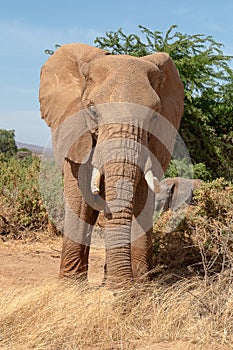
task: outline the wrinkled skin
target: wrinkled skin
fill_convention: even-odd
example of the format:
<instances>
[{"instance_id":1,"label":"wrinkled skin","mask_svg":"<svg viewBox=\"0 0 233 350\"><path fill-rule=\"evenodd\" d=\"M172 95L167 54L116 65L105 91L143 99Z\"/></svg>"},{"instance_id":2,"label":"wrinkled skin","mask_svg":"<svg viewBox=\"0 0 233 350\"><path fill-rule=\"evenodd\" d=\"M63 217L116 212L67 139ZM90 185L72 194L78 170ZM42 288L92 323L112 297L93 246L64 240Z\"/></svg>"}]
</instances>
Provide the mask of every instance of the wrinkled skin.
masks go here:
<instances>
[{"instance_id":1,"label":"wrinkled skin","mask_svg":"<svg viewBox=\"0 0 233 350\"><path fill-rule=\"evenodd\" d=\"M110 284L129 283L134 280L145 279L152 266L152 219L154 208L154 188L149 179L152 173L159 179L167 167L173 149L176 133L174 133L179 127L183 111L183 87L174 64L166 53L159 53L139 58L123 55L111 55L107 52L87 45L77 43L64 45L51 56L42 68L41 75L40 96L41 116L51 128L55 157L64 174L64 186L66 209L63 246L60 271L62 277L86 278L88 266L88 256L92 230L100 210L104 210L105 222L105 233L107 280Z\"/></svg>"},{"instance_id":2,"label":"wrinkled skin","mask_svg":"<svg viewBox=\"0 0 233 350\"><path fill-rule=\"evenodd\" d=\"M193 199L194 190L200 188L202 181L198 179L189 179L178 177L172 178L166 178L160 182L159 191L155 197L155 211L160 212L166 211L167 209L176 210L179 208L185 203L189 205Z\"/></svg>"}]
</instances>

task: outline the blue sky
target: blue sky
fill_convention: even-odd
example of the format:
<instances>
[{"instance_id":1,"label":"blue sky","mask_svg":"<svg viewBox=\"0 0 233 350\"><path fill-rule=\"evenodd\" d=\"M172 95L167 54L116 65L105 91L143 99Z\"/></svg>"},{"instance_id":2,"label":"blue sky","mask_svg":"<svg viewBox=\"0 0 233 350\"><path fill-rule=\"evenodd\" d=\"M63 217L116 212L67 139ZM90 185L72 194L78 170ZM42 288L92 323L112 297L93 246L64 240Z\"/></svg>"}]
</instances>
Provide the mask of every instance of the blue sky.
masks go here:
<instances>
[{"instance_id":1,"label":"blue sky","mask_svg":"<svg viewBox=\"0 0 233 350\"><path fill-rule=\"evenodd\" d=\"M233 55L233 24L232 20L233 6L232 0L217 1L213 0L159 0L129 1L125 0L111 1L43 0L0 0L0 77L0 128L15 129L17 141L35 144L43 146L47 144L50 136L49 129L40 117L38 100L39 78L41 67L48 57L42 51L47 48L53 48L56 43L80 42L89 44L93 44L95 38L111 30L115 31L122 27L125 33L139 33L138 26L140 24L152 30L159 30L164 32L173 24L178 25L178 30L183 33L212 35L214 39L224 45L223 52L228 55Z\"/></svg>"}]
</instances>

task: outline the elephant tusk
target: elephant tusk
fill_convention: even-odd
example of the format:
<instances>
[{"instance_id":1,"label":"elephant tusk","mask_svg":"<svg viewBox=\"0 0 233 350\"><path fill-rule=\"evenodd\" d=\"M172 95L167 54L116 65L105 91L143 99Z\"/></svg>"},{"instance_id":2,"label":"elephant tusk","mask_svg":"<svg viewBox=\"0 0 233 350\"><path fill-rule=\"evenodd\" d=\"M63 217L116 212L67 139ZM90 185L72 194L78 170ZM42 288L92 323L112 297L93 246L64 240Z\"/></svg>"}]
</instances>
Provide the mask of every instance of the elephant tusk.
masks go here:
<instances>
[{"instance_id":1,"label":"elephant tusk","mask_svg":"<svg viewBox=\"0 0 233 350\"><path fill-rule=\"evenodd\" d=\"M91 192L94 194L99 194L100 192L100 188L99 190L100 184L100 179L101 175L99 170L98 169L94 167L92 172L91 183Z\"/></svg>"},{"instance_id":2,"label":"elephant tusk","mask_svg":"<svg viewBox=\"0 0 233 350\"><path fill-rule=\"evenodd\" d=\"M160 191L160 183L157 177L154 177L154 193L159 193Z\"/></svg>"},{"instance_id":3,"label":"elephant tusk","mask_svg":"<svg viewBox=\"0 0 233 350\"><path fill-rule=\"evenodd\" d=\"M156 176L155 178L151 170L148 170L145 175L145 179L150 189L155 193L159 193L160 191L160 186L159 181Z\"/></svg>"}]
</instances>

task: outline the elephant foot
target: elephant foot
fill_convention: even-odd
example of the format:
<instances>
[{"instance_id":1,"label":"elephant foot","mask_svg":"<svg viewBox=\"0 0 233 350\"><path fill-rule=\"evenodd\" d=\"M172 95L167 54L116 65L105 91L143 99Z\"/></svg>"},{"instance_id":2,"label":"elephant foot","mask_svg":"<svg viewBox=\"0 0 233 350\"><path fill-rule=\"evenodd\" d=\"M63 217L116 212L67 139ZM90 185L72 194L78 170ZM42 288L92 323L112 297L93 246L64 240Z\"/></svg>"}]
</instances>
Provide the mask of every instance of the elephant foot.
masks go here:
<instances>
[{"instance_id":1,"label":"elephant foot","mask_svg":"<svg viewBox=\"0 0 233 350\"><path fill-rule=\"evenodd\" d=\"M88 279L87 272L71 273L67 272L63 270L60 270L59 277L61 279L68 280L66 281L70 280L83 282L88 281Z\"/></svg>"},{"instance_id":2,"label":"elephant foot","mask_svg":"<svg viewBox=\"0 0 233 350\"><path fill-rule=\"evenodd\" d=\"M84 291L90 288L88 280L87 272L80 273L76 274L66 274L62 271L60 271L59 276L60 281L66 285L68 287L78 286L78 287L80 291Z\"/></svg>"},{"instance_id":3,"label":"elephant foot","mask_svg":"<svg viewBox=\"0 0 233 350\"><path fill-rule=\"evenodd\" d=\"M105 288L109 290L118 292L123 290L127 291L139 289L140 291L142 288L142 286L146 288L151 281L152 280L150 272L146 273L146 274L130 278L131 279L125 279L122 283L122 280L115 279L111 279L106 276L104 277L100 286L98 287L102 288Z\"/></svg>"}]
</instances>

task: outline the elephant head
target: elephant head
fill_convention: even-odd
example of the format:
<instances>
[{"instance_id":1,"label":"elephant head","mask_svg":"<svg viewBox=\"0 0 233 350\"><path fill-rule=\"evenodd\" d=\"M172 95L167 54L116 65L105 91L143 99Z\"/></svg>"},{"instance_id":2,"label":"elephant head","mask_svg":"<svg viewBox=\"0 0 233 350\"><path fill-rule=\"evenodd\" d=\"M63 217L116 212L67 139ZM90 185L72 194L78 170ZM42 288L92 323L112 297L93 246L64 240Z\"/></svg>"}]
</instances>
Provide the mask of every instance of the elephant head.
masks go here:
<instances>
[{"instance_id":1,"label":"elephant head","mask_svg":"<svg viewBox=\"0 0 233 350\"><path fill-rule=\"evenodd\" d=\"M130 247L132 223L132 215L139 215L141 210L134 209L136 196L146 197L148 191L155 190L153 177L161 178L170 160L177 131L179 127L183 111L183 87L174 64L167 53L158 53L139 58L126 55L112 55L103 50L83 44L76 43L64 45L55 52L44 65L41 70L40 101L42 117L51 128L55 155L63 170L67 167L64 163L69 162L73 169L83 164L91 163L92 175L87 174L86 178L90 179L90 185L86 184L93 194L105 198L104 207L106 219L106 230L107 264L110 277L119 275L122 279L132 276L132 267ZM73 192L65 174L65 192L69 193L69 202L75 202ZM74 204L76 215L85 212L84 204ZM73 172L73 176L78 178L77 185L80 188L82 180ZM87 202L82 192L82 198L77 200ZM83 215L89 223L89 214Z\"/></svg>"},{"instance_id":2,"label":"elephant head","mask_svg":"<svg viewBox=\"0 0 233 350\"><path fill-rule=\"evenodd\" d=\"M155 197L155 211L158 212L165 211L169 209L173 210L177 210L184 204L190 205L192 199L194 190L200 188L202 181L198 179L188 179L180 177L175 177L173 178L167 178L163 179L160 183L158 192Z\"/></svg>"},{"instance_id":3,"label":"elephant head","mask_svg":"<svg viewBox=\"0 0 233 350\"><path fill-rule=\"evenodd\" d=\"M105 124L128 122L128 113L135 118L135 109L132 111L132 103L136 106L144 106L150 110L158 113L165 118L158 119L152 116L150 121L147 120L150 130L146 133L150 134L145 144L153 153L164 171L170 159L170 155L174 141L174 130L178 130L183 110L183 87L176 69L168 54L164 53L157 53L140 58L124 55L111 55L106 51L83 44L65 44L47 60L41 71L40 101L42 117L52 129L55 147L59 143L67 152L62 155L77 163L82 163L93 147L93 135L98 131L100 135L101 123L106 129ZM67 137L75 128L76 140L71 146L68 141L69 150L65 147ZM64 129L64 124L69 126L70 130L62 133L61 125ZM82 109L90 112L85 114L79 113ZM137 113L145 113L146 109L141 109ZM131 105L127 111L127 102ZM155 128L160 131L153 134ZM99 136L102 141L106 136ZM116 134L116 124L113 128ZM69 118L70 122L65 123ZM132 134L132 130L127 133Z\"/></svg>"}]
</instances>

